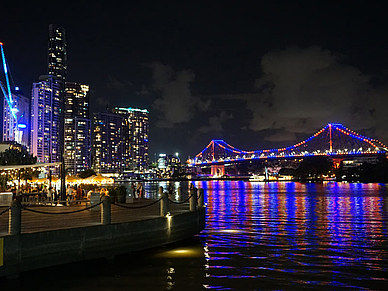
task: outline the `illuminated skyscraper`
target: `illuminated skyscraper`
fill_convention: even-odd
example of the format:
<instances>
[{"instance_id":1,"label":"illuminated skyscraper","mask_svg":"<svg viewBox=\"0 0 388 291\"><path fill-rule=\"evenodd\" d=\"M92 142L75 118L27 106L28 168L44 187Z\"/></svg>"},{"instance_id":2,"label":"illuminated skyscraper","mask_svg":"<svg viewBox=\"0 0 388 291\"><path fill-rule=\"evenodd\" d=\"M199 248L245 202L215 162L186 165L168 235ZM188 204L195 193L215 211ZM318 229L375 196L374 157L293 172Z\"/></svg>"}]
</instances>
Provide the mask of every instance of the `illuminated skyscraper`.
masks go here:
<instances>
[{"instance_id":1,"label":"illuminated skyscraper","mask_svg":"<svg viewBox=\"0 0 388 291\"><path fill-rule=\"evenodd\" d=\"M103 173L121 173L125 165L123 157L125 156L123 139L124 137L122 123L123 125L123 117L117 114L106 112L100 112L98 113L94 113L93 120L93 168L96 172Z\"/></svg>"},{"instance_id":2,"label":"illuminated skyscraper","mask_svg":"<svg viewBox=\"0 0 388 291\"><path fill-rule=\"evenodd\" d=\"M65 167L69 173L76 174L85 170L91 167L91 121L89 117L89 85L81 84L74 82L65 82L65 122L64 127L65 131L64 135L64 153Z\"/></svg>"},{"instance_id":3,"label":"illuminated skyscraper","mask_svg":"<svg viewBox=\"0 0 388 291\"><path fill-rule=\"evenodd\" d=\"M54 24L50 24L49 27L48 55L48 74L54 76L58 81L63 92L64 88L67 72L67 49L66 32L64 28Z\"/></svg>"},{"instance_id":4,"label":"illuminated skyscraper","mask_svg":"<svg viewBox=\"0 0 388 291\"><path fill-rule=\"evenodd\" d=\"M60 134L58 137L59 138L58 143L59 147L58 150L60 157L64 152L64 113L63 115L64 107L64 94L65 84L67 72L67 47L66 32L64 28L60 26L54 24L50 24L49 27L48 54L48 69L47 73L57 80L59 87L60 111L58 126Z\"/></svg>"},{"instance_id":5,"label":"illuminated skyscraper","mask_svg":"<svg viewBox=\"0 0 388 291\"><path fill-rule=\"evenodd\" d=\"M40 81L37 83L33 83L31 98L31 123L30 152L37 157L37 161L43 163L60 161L59 143L61 134L59 125L61 112L60 86L59 82L52 76L46 76L48 75L39 77Z\"/></svg>"},{"instance_id":6,"label":"illuminated skyscraper","mask_svg":"<svg viewBox=\"0 0 388 291\"><path fill-rule=\"evenodd\" d=\"M125 154L124 156L128 157L128 162L126 168L135 171L143 171L148 169L149 158L148 149L149 123L149 114L148 110L144 109L132 108L120 108L116 107L113 111L115 113L124 116L123 128L125 148Z\"/></svg>"},{"instance_id":7,"label":"illuminated skyscraper","mask_svg":"<svg viewBox=\"0 0 388 291\"><path fill-rule=\"evenodd\" d=\"M14 141L27 147L29 146L30 117L30 99L24 96L17 86L16 89L12 94L11 93L13 102L14 108L10 110L8 102L4 99L3 104L3 109L2 140L5 141ZM16 117L17 123L12 115L14 114ZM13 114L11 111L13 109ZM11 131L11 126L13 128Z\"/></svg>"}]
</instances>

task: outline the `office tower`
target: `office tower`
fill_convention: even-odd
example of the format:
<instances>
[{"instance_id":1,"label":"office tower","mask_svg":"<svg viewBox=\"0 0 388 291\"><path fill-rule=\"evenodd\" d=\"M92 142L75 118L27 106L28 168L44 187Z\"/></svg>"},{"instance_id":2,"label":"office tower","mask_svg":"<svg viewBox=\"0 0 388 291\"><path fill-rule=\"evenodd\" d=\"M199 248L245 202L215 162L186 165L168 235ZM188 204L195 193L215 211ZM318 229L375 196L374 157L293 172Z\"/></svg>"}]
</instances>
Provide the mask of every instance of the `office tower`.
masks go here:
<instances>
[{"instance_id":1,"label":"office tower","mask_svg":"<svg viewBox=\"0 0 388 291\"><path fill-rule=\"evenodd\" d=\"M56 79L59 85L60 110L60 114L58 126L60 132L58 142L59 147L58 150L61 157L64 152L64 113L63 115L64 107L64 94L65 84L67 72L67 47L66 32L64 28L58 25L50 24L49 27L48 54L48 69L47 73L52 76Z\"/></svg>"},{"instance_id":2,"label":"office tower","mask_svg":"<svg viewBox=\"0 0 388 291\"><path fill-rule=\"evenodd\" d=\"M48 55L48 74L54 76L58 81L60 85L63 93L66 79L67 71L67 51L66 32L64 28L54 24L50 24L49 27Z\"/></svg>"},{"instance_id":3,"label":"office tower","mask_svg":"<svg viewBox=\"0 0 388 291\"><path fill-rule=\"evenodd\" d=\"M69 174L77 174L91 167L91 121L89 117L89 86L87 85L74 82L65 82L65 110L64 114L65 118L64 131L64 156L65 168Z\"/></svg>"},{"instance_id":4,"label":"office tower","mask_svg":"<svg viewBox=\"0 0 388 291\"><path fill-rule=\"evenodd\" d=\"M12 100L12 108L10 108L9 104L5 98L3 102L3 109L2 140L5 141L13 141L27 147L29 146L30 116L30 99L24 96L24 95L17 86L11 94Z\"/></svg>"},{"instance_id":5,"label":"office tower","mask_svg":"<svg viewBox=\"0 0 388 291\"><path fill-rule=\"evenodd\" d=\"M125 166L123 160L124 153L123 130L123 117L117 114L106 112L93 113L93 168L96 172L103 173L121 173Z\"/></svg>"},{"instance_id":6,"label":"office tower","mask_svg":"<svg viewBox=\"0 0 388 291\"><path fill-rule=\"evenodd\" d=\"M60 121L61 111L60 84L54 76L46 75L44 76L40 76L39 82L33 84L31 98L31 123L30 152L37 157L37 161L42 163L55 162L60 162L60 148L59 143L61 134L59 125Z\"/></svg>"},{"instance_id":7,"label":"office tower","mask_svg":"<svg viewBox=\"0 0 388 291\"><path fill-rule=\"evenodd\" d=\"M143 171L148 169L149 158L148 151L149 120L149 114L148 110L144 109L132 108L120 108L116 107L113 111L115 113L124 116L123 128L125 148L125 152L124 156L129 158L126 167L134 171Z\"/></svg>"}]
</instances>

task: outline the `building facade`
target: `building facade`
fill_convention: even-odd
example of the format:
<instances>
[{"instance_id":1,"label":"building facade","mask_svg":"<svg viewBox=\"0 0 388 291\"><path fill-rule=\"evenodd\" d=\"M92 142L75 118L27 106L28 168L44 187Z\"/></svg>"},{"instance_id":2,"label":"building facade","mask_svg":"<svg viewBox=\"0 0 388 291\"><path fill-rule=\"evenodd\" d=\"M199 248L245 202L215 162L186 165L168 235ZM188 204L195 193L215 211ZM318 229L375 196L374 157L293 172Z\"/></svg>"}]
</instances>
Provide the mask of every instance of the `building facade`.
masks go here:
<instances>
[{"instance_id":1,"label":"building facade","mask_svg":"<svg viewBox=\"0 0 388 291\"><path fill-rule=\"evenodd\" d=\"M93 168L96 172L103 173L109 173L113 174L122 173L125 167L125 142L123 142L124 137L123 126L124 117L120 115L108 112L99 112L93 114Z\"/></svg>"},{"instance_id":2,"label":"building facade","mask_svg":"<svg viewBox=\"0 0 388 291\"><path fill-rule=\"evenodd\" d=\"M58 125L60 133L58 143L59 147L58 149L60 157L64 154L64 104L65 106L64 97L65 84L67 73L67 42L66 33L65 29L61 26L54 24L50 24L49 27L48 52L48 65L47 74L51 76L56 79L59 86L60 112L59 122Z\"/></svg>"},{"instance_id":3,"label":"building facade","mask_svg":"<svg viewBox=\"0 0 388 291\"><path fill-rule=\"evenodd\" d=\"M89 86L87 85L74 82L65 82L65 109L64 113L65 117L64 126L64 156L65 168L69 174L77 174L90 168L91 166L91 121L89 117Z\"/></svg>"},{"instance_id":4,"label":"building facade","mask_svg":"<svg viewBox=\"0 0 388 291\"><path fill-rule=\"evenodd\" d=\"M149 113L147 109L130 108L120 108L116 107L113 112L119 115L123 116L123 129L125 149L125 158L126 164L125 166L126 170L142 172L148 169L149 161L148 145L149 131Z\"/></svg>"},{"instance_id":5,"label":"building facade","mask_svg":"<svg viewBox=\"0 0 388 291\"><path fill-rule=\"evenodd\" d=\"M12 108L10 108L8 101L4 97L3 106L3 110L2 114L3 118L2 129L2 141L13 141L18 143L28 148L29 146L30 120L30 99L24 96L17 86L14 91L11 95L12 99Z\"/></svg>"},{"instance_id":6,"label":"building facade","mask_svg":"<svg viewBox=\"0 0 388 291\"><path fill-rule=\"evenodd\" d=\"M30 153L37 157L37 163L60 162L60 146L61 134L60 127L61 111L60 84L54 76L46 75L40 77L40 81L36 83L33 83L31 97L31 123L30 146Z\"/></svg>"},{"instance_id":7,"label":"building facade","mask_svg":"<svg viewBox=\"0 0 388 291\"><path fill-rule=\"evenodd\" d=\"M49 27L48 55L48 74L56 78L63 92L65 84L67 72L67 47L66 32L64 28L60 26L54 24L50 24Z\"/></svg>"}]
</instances>

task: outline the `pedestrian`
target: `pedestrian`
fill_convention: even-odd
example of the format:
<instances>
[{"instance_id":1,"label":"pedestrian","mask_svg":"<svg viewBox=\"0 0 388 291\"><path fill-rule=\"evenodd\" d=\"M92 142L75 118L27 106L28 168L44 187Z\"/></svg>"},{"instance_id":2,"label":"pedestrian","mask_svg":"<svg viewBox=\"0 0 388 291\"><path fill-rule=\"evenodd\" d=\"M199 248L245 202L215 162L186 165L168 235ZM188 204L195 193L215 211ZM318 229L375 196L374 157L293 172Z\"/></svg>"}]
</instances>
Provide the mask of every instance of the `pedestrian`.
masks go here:
<instances>
[{"instance_id":1,"label":"pedestrian","mask_svg":"<svg viewBox=\"0 0 388 291\"><path fill-rule=\"evenodd\" d=\"M143 195L143 187L141 182L138 182L137 185L137 195L139 199L144 197L142 197Z\"/></svg>"},{"instance_id":2,"label":"pedestrian","mask_svg":"<svg viewBox=\"0 0 388 291\"><path fill-rule=\"evenodd\" d=\"M131 186L131 192L133 196L134 199L137 198L136 193L136 187L134 183L132 181Z\"/></svg>"},{"instance_id":3,"label":"pedestrian","mask_svg":"<svg viewBox=\"0 0 388 291\"><path fill-rule=\"evenodd\" d=\"M80 185L79 185L76 191L76 198L77 200L81 200L82 198L82 189ZM82 202L79 201L76 202L77 204Z\"/></svg>"}]
</instances>

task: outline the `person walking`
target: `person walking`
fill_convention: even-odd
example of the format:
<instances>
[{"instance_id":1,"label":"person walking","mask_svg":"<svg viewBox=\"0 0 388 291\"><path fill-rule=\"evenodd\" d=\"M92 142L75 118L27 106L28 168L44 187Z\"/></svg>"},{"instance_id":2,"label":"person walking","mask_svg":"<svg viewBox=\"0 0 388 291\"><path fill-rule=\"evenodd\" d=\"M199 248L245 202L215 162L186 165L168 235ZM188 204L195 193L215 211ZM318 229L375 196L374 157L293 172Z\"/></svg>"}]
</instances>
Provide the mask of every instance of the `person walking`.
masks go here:
<instances>
[{"instance_id":1,"label":"person walking","mask_svg":"<svg viewBox=\"0 0 388 291\"><path fill-rule=\"evenodd\" d=\"M142 197L143 195L143 187L141 182L138 182L137 185L137 195L139 199L144 197Z\"/></svg>"}]
</instances>

